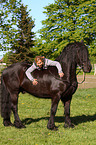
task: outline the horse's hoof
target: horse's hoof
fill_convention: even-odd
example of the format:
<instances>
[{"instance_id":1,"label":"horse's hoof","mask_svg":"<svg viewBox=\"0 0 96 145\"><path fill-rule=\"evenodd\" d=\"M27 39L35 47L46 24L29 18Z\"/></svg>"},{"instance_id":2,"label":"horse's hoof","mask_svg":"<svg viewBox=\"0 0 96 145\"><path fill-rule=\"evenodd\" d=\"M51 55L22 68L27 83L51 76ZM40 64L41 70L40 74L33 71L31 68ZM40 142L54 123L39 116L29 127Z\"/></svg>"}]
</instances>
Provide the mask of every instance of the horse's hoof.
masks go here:
<instances>
[{"instance_id":1,"label":"horse's hoof","mask_svg":"<svg viewBox=\"0 0 96 145\"><path fill-rule=\"evenodd\" d=\"M4 126L7 126L5 127L9 126L13 126L14 125L10 122L12 121L6 120L3 121Z\"/></svg>"},{"instance_id":2,"label":"horse's hoof","mask_svg":"<svg viewBox=\"0 0 96 145\"><path fill-rule=\"evenodd\" d=\"M58 130L58 127L56 126L54 126L53 130L56 131Z\"/></svg>"},{"instance_id":3,"label":"horse's hoof","mask_svg":"<svg viewBox=\"0 0 96 145\"><path fill-rule=\"evenodd\" d=\"M73 124L71 124L70 127L73 128L76 126Z\"/></svg>"},{"instance_id":4,"label":"horse's hoof","mask_svg":"<svg viewBox=\"0 0 96 145\"><path fill-rule=\"evenodd\" d=\"M15 127L19 129L26 128L26 126L22 125L18 125L14 124Z\"/></svg>"},{"instance_id":5,"label":"horse's hoof","mask_svg":"<svg viewBox=\"0 0 96 145\"><path fill-rule=\"evenodd\" d=\"M20 124L19 128L21 129L22 128L26 128L26 126L22 124Z\"/></svg>"},{"instance_id":6,"label":"horse's hoof","mask_svg":"<svg viewBox=\"0 0 96 145\"><path fill-rule=\"evenodd\" d=\"M58 129L58 127L54 125L55 126L49 126L51 127L47 126L47 128L50 130L57 131Z\"/></svg>"},{"instance_id":7,"label":"horse's hoof","mask_svg":"<svg viewBox=\"0 0 96 145\"><path fill-rule=\"evenodd\" d=\"M26 128L26 126L21 123L17 122L14 122L14 126L17 128L21 129L22 128Z\"/></svg>"},{"instance_id":8,"label":"horse's hoof","mask_svg":"<svg viewBox=\"0 0 96 145\"><path fill-rule=\"evenodd\" d=\"M64 128L74 128L75 127L74 124L67 125L69 124L65 123L64 126Z\"/></svg>"}]
</instances>

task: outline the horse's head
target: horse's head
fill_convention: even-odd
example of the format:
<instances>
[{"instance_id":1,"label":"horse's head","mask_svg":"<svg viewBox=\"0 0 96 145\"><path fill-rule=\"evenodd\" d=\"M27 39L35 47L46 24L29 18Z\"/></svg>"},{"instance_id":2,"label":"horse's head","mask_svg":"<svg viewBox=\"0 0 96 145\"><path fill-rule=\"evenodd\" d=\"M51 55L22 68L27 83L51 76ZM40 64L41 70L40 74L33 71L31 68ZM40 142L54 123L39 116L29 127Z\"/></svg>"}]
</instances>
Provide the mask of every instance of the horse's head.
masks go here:
<instances>
[{"instance_id":1,"label":"horse's head","mask_svg":"<svg viewBox=\"0 0 96 145\"><path fill-rule=\"evenodd\" d=\"M77 45L78 45L77 56L77 63L81 68L82 66L83 71L87 73L88 72L90 72L92 68L91 65L89 58L88 48L85 46L83 42L78 42Z\"/></svg>"}]
</instances>

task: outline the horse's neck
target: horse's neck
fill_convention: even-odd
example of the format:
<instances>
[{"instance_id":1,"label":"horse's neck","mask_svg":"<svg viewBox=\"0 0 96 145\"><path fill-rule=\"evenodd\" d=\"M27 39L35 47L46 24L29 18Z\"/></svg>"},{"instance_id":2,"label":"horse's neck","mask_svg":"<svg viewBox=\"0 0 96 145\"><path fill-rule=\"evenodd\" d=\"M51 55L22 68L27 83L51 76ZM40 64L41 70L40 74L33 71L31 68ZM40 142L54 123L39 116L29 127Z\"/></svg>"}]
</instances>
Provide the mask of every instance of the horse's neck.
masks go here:
<instances>
[{"instance_id":1,"label":"horse's neck","mask_svg":"<svg viewBox=\"0 0 96 145\"><path fill-rule=\"evenodd\" d=\"M75 63L76 62L70 62L72 63L67 62L65 65L65 69L64 67L63 70L65 74L65 76L68 82L69 81L70 83L70 81L74 81L76 78L76 67L77 67Z\"/></svg>"},{"instance_id":2,"label":"horse's neck","mask_svg":"<svg viewBox=\"0 0 96 145\"><path fill-rule=\"evenodd\" d=\"M69 83L71 79L71 81L76 79L76 70L77 66L76 59L76 53L74 54L72 54L71 50L69 53L63 52L59 58L58 56L58 61L62 64L62 68L65 75L65 80L66 78L68 82L69 80Z\"/></svg>"}]
</instances>

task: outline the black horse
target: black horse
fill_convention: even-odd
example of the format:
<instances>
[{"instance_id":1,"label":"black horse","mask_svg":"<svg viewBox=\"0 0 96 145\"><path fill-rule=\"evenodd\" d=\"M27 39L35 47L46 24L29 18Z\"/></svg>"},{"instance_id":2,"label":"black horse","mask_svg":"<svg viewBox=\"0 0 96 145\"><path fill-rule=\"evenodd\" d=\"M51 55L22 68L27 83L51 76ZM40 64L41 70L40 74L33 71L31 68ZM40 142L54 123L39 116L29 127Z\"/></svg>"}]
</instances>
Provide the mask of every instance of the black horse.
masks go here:
<instances>
[{"instance_id":1,"label":"black horse","mask_svg":"<svg viewBox=\"0 0 96 145\"><path fill-rule=\"evenodd\" d=\"M35 87L30 80L26 77L25 72L29 64L25 63L17 63L10 66L3 71L1 78L1 85L2 89L1 94L1 115L3 118L3 125L8 126L12 125L10 118L11 109L13 111L15 120L14 122L14 126L18 128L22 128L25 127L22 123L18 115L18 96L20 92L27 92L35 96L35 97L46 98L51 98L52 100L50 118L48 122L47 128L53 130L57 129L57 128L54 123L54 119L59 101L61 100L64 104L65 116L65 127L73 127L75 126L71 123L70 116L70 105L72 97L72 96L75 92L78 86L78 84L76 76L76 71L77 65L81 66L84 72L90 72L91 70L91 65L89 60L88 51L87 47L85 46L83 42L74 42L76 43L71 43L67 45L56 60L60 62L62 66L64 74L64 77L61 79L59 78L57 69L58 68L49 66L47 70L35 70L32 75L38 80L38 83Z\"/></svg>"}]
</instances>

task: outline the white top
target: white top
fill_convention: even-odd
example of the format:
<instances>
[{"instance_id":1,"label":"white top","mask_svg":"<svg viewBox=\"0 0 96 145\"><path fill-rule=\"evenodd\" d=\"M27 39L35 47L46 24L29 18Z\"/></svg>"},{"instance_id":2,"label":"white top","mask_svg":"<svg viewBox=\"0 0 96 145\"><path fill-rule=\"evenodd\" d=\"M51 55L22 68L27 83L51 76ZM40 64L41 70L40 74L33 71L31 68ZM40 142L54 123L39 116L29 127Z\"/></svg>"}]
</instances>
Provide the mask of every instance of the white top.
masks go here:
<instances>
[{"instance_id":1,"label":"white top","mask_svg":"<svg viewBox=\"0 0 96 145\"><path fill-rule=\"evenodd\" d=\"M61 64L57 61L53 61L45 58L44 70L45 69L47 69L47 66L56 66L58 70L58 73L63 73L61 66ZM39 67L34 64L36 63L33 63L31 67L28 68L26 72L25 72L27 77L28 77L29 80L33 81L34 79L31 73L36 69L41 69Z\"/></svg>"}]
</instances>

